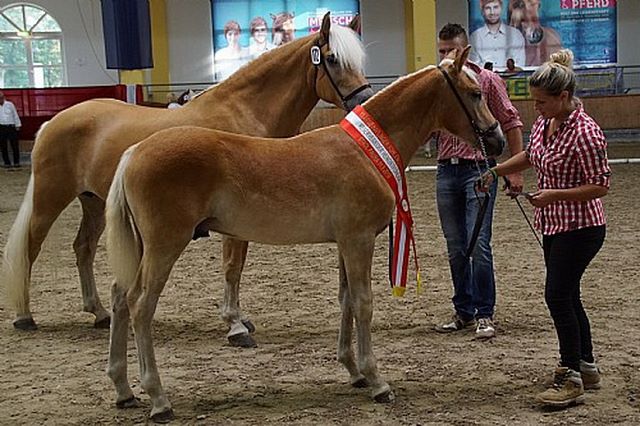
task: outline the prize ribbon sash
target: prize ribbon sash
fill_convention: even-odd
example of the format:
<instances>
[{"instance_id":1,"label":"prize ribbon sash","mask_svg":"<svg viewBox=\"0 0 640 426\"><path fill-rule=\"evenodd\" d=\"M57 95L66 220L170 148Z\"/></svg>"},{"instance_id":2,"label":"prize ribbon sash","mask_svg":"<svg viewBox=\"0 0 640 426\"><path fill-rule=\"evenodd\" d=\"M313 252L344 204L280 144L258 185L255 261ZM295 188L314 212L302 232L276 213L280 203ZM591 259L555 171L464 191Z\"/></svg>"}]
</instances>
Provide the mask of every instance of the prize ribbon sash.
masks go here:
<instances>
[{"instance_id":1,"label":"prize ribbon sash","mask_svg":"<svg viewBox=\"0 0 640 426\"><path fill-rule=\"evenodd\" d=\"M396 220L393 244L393 250L391 272L391 280L392 292L394 296L403 296L406 289L410 244L413 248L418 293L421 289L421 281L417 255L413 233L413 223L408 196L403 161L395 146L387 134L369 113L359 104L340 123L341 127L358 145L380 173L393 191L396 199Z\"/></svg>"}]
</instances>

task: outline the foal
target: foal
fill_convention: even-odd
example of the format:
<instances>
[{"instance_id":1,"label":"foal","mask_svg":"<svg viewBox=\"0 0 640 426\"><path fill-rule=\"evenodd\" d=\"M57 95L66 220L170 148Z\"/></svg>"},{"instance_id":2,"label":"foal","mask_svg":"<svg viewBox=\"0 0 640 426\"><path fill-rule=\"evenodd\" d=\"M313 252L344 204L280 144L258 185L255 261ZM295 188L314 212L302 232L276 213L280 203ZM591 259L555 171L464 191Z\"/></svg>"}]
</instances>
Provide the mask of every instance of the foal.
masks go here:
<instances>
[{"instance_id":1,"label":"foal","mask_svg":"<svg viewBox=\"0 0 640 426\"><path fill-rule=\"evenodd\" d=\"M157 302L174 264L190 240L195 229L207 229L245 241L278 244L337 242L339 251L339 297L342 310L338 357L348 371L353 386L370 385L375 401L386 402L395 398L391 388L378 373L371 342L372 298L370 277L375 238L389 223L395 204L394 193L355 142L339 126L334 125L278 141L192 127L182 127L159 132L126 151L118 167L107 201L107 243L110 262L117 277L112 289L113 322L111 332L108 373L116 387L118 408L135 405L136 401L127 379L127 343L129 319L132 323L139 355L141 384L152 400L151 419L168 422L173 416L171 405L162 388L153 349L151 327ZM469 52L468 48L454 59L443 60L442 69L431 67L402 78L367 101L363 106L393 140L403 164L407 163L425 138L436 129L443 128L467 140L476 141L476 130L486 136L486 150L490 155L500 153L504 139L484 101L474 74L463 66ZM352 346L354 318L357 332L357 361Z\"/></svg>"}]
</instances>

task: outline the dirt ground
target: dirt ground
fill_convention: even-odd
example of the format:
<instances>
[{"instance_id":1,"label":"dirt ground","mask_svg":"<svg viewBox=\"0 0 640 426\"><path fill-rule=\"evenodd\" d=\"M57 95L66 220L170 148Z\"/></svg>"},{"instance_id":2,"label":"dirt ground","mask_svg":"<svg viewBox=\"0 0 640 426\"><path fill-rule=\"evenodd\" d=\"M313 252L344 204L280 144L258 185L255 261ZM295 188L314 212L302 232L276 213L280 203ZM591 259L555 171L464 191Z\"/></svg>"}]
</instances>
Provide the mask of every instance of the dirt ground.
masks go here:
<instances>
[{"instance_id":1,"label":"dirt ground","mask_svg":"<svg viewBox=\"0 0 640 426\"><path fill-rule=\"evenodd\" d=\"M223 296L219 236L192 242L177 264L161 298L155 318L155 348L163 383L177 415L176 424L334 424L338 425L515 424L640 424L640 292L639 165L614 165L613 187L605 200L610 225L605 246L590 267L583 281L583 297L592 323L595 351L603 373L603 389L588 393L586 404L561 411L547 411L535 406L532 396L543 388L541 382L557 363L557 340L543 298L543 265L541 252L514 202L502 195L497 203L494 227L494 251L498 290L496 321L498 336L489 342L474 341L472 333L438 335L432 326L450 315L452 290L444 242L435 210L434 172L410 172L408 182L417 230L417 245L426 285L424 293L417 297L413 280L405 298L391 298L387 278L387 233L378 238L373 274L375 298L373 341L380 371L396 391L397 400L389 405L372 403L367 390L350 388L346 371L335 359L340 307L337 300L337 255L335 245L275 247L252 244L241 288L242 306L257 327L258 349L233 349L226 343L226 329L217 312ZM116 410L114 388L105 373L109 331L92 329L93 317L83 312L72 244L79 218L79 205L74 204L58 219L33 270L32 307L39 329L35 332L17 332L12 326L13 313L0 306L0 424L49 425L144 424L150 408L148 397L140 392L137 358L132 338L129 342L129 374L143 407L129 410ZM4 244L25 190L30 171L0 171L0 248ZM108 306L110 278L103 241L97 257L96 272L100 296ZM618 147L618 156L640 156L639 144ZM526 176L531 188L532 174Z\"/></svg>"}]
</instances>

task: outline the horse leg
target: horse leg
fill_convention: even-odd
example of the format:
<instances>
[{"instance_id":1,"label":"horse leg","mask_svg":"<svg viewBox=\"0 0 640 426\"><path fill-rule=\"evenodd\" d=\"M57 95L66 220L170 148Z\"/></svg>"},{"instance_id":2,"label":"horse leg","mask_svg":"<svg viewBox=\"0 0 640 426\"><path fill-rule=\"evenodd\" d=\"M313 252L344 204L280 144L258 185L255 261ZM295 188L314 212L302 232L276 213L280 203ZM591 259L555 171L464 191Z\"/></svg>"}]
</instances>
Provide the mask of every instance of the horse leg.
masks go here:
<instances>
[{"instance_id":1,"label":"horse leg","mask_svg":"<svg viewBox=\"0 0 640 426\"><path fill-rule=\"evenodd\" d=\"M32 267L41 249L42 244L55 220L73 199L75 195L71 191L66 192L56 184L52 178L43 177L36 181L32 175L23 202L8 237L4 252L3 263L3 278L5 283L7 299L16 312L16 319L13 324L16 329L25 330L35 330L37 326L30 310L30 299L29 290Z\"/></svg>"},{"instance_id":2,"label":"horse leg","mask_svg":"<svg viewBox=\"0 0 640 426\"><path fill-rule=\"evenodd\" d=\"M340 254L339 259L339 300L342 312L338 343L338 361L344 365L349 372L351 385L358 388L365 387L368 385L366 379L360 372L356 363L352 346L353 316L353 312L349 295L348 282L344 264L344 260Z\"/></svg>"},{"instance_id":3,"label":"horse leg","mask_svg":"<svg viewBox=\"0 0 640 426\"><path fill-rule=\"evenodd\" d=\"M245 262L248 248L248 242L227 237L223 237L223 268L225 276L225 288L223 305L221 309L221 315L223 319L229 326L229 331L227 335L229 343L233 346L250 348L257 346L256 342L250 335L255 329L252 323L248 320L242 318L242 314L239 305L239 285L241 276Z\"/></svg>"},{"instance_id":4,"label":"horse leg","mask_svg":"<svg viewBox=\"0 0 640 426\"><path fill-rule=\"evenodd\" d=\"M94 314L96 318L94 322L94 327L99 328L109 328L110 320L109 314L102 305L97 292L94 275L93 267L98 241L105 227L105 202L98 197L91 194L83 194L78 197L81 202L83 213L79 231L74 242L74 250L76 254L76 261L79 273L83 299L83 310Z\"/></svg>"},{"instance_id":5,"label":"horse leg","mask_svg":"<svg viewBox=\"0 0 640 426\"><path fill-rule=\"evenodd\" d=\"M117 408L129 408L138 406L138 401L134 396L128 381L127 374L127 345L130 314L126 299L126 291L115 282L112 284L111 297L111 303L113 314L113 319L110 330L109 361L107 369L107 373L115 385L117 395L116 404Z\"/></svg>"},{"instance_id":6,"label":"horse leg","mask_svg":"<svg viewBox=\"0 0 640 426\"><path fill-rule=\"evenodd\" d=\"M187 240L181 250L163 247L162 251L151 249L146 245L136 283L127 296L139 359L141 383L142 387L150 397L152 404L150 418L156 423L166 423L174 418L172 407L162 387L157 367L152 338L152 322L159 297L169 276L172 267L189 240Z\"/></svg>"},{"instance_id":7,"label":"horse leg","mask_svg":"<svg viewBox=\"0 0 640 426\"><path fill-rule=\"evenodd\" d=\"M376 402L392 402L395 398L394 393L378 372L377 367L377 362L372 349L371 333L372 309L373 298L370 279L375 237L352 240L345 244L341 245L340 250L344 259L349 291L349 297L356 322L358 349L358 358L359 370L364 376L367 382L372 388L372 396Z\"/></svg>"}]
</instances>

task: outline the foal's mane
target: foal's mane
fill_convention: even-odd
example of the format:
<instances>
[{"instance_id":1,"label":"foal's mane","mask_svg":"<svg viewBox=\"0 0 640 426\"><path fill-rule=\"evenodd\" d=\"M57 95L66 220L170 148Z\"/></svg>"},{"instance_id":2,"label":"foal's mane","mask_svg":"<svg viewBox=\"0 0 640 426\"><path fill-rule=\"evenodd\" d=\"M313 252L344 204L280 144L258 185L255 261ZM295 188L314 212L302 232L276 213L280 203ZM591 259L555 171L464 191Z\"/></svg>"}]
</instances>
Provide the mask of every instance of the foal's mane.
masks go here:
<instances>
[{"instance_id":1,"label":"foal's mane","mask_svg":"<svg viewBox=\"0 0 640 426\"><path fill-rule=\"evenodd\" d=\"M375 94L364 103L364 107L369 102L375 99L384 98L389 96L394 97L397 95L388 93L393 92L403 86L412 84L414 80L418 78L422 75L437 69L436 65L430 65L399 78L394 82L386 86ZM465 65L462 67L462 71L466 73L473 81L479 84L478 76L472 69ZM453 64L453 59L445 58L440 62L440 66L447 64Z\"/></svg>"},{"instance_id":2,"label":"foal's mane","mask_svg":"<svg viewBox=\"0 0 640 426\"><path fill-rule=\"evenodd\" d=\"M330 29L329 44L332 53L334 53L340 64L341 68L363 72L366 55L364 47L357 34L349 28L338 25L332 25ZM312 34L267 51L258 58L251 61L247 64L252 64L256 61L267 63L277 63L281 57L287 57L291 55L292 51L297 51L312 40L314 40L320 35L316 34ZM246 80L246 73L253 69L257 70L261 68L257 67L248 67L246 63L235 73L229 79L230 82L241 78ZM193 96L191 99L192 102L202 95L224 83L214 84Z\"/></svg>"}]
</instances>

